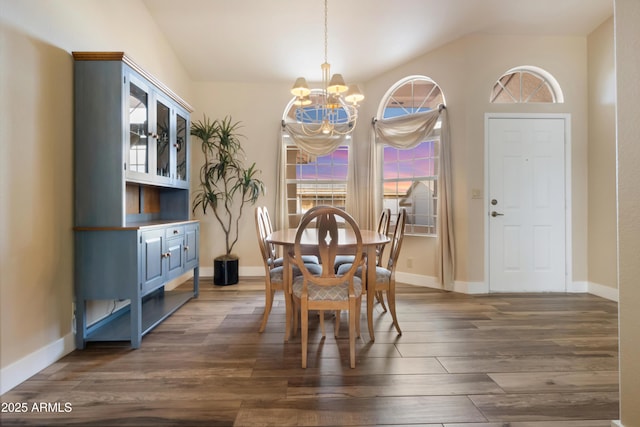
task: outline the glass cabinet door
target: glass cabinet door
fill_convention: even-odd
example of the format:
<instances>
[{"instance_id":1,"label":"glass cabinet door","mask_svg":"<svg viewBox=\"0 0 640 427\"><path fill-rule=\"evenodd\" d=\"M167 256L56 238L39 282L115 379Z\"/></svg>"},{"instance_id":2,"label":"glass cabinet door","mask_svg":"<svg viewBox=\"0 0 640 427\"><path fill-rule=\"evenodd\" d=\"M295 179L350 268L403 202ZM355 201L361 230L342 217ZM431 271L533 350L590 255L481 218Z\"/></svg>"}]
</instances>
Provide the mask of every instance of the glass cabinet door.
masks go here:
<instances>
[{"instance_id":1,"label":"glass cabinet door","mask_svg":"<svg viewBox=\"0 0 640 427\"><path fill-rule=\"evenodd\" d=\"M130 126L129 139L128 170L132 172L148 173L149 163L149 155L148 150L149 146L148 131L148 117L149 113L148 104L148 93L144 90L133 83L129 84L129 128Z\"/></svg>"},{"instance_id":2,"label":"glass cabinet door","mask_svg":"<svg viewBox=\"0 0 640 427\"><path fill-rule=\"evenodd\" d=\"M187 130L187 119L178 113L176 122L176 132L177 134L175 146L176 152L176 173L175 178L179 181L187 181Z\"/></svg>"},{"instance_id":3,"label":"glass cabinet door","mask_svg":"<svg viewBox=\"0 0 640 427\"><path fill-rule=\"evenodd\" d=\"M166 177L171 177L171 170L170 155L171 147L170 143L171 139L170 114L170 108L159 100L156 103L156 134L154 135L156 138L156 172L157 176Z\"/></svg>"}]
</instances>

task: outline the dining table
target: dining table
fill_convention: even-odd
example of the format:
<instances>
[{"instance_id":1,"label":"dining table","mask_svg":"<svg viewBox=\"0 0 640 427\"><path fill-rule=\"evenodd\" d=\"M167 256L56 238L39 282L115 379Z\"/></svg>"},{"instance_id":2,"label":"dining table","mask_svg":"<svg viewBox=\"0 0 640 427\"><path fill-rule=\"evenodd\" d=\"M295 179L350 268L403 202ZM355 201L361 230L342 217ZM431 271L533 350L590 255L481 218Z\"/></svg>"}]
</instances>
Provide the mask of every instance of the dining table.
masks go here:
<instances>
[{"instance_id":1,"label":"dining table","mask_svg":"<svg viewBox=\"0 0 640 427\"><path fill-rule=\"evenodd\" d=\"M292 280L289 276L289 255L293 256L293 252L297 229L290 228L275 231L267 236L266 242L283 247L285 292L286 325L285 338L288 342L291 335L293 312L293 300L291 294L291 286ZM375 230L360 229L362 240L363 251L366 257L366 283L376 283L376 260L377 248L390 242L390 237ZM338 231L338 252L353 253L353 249L356 245L356 238L353 230L341 227ZM300 242L303 252L311 254L317 252L318 242L317 228L308 228L303 231ZM375 286L367 286L366 292L367 310L367 320L370 340L374 342L375 338L373 327L373 305L375 297Z\"/></svg>"}]
</instances>

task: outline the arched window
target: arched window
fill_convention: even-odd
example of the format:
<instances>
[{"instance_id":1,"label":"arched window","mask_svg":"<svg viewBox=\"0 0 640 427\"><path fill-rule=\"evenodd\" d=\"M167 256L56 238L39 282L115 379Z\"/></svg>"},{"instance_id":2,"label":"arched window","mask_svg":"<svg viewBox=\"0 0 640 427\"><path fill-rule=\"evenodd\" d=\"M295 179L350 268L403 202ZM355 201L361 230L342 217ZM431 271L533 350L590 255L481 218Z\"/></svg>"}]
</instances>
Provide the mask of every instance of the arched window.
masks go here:
<instances>
[{"instance_id":1,"label":"arched window","mask_svg":"<svg viewBox=\"0 0 640 427\"><path fill-rule=\"evenodd\" d=\"M286 216L285 225L291 228L297 227L303 214L312 207L319 205L328 205L345 209L347 192L347 179L351 136L338 138L339 143L334 150L327 154L319 155L309 153L296 144L287 131L283 130L282 134L284 173L284 178L281 205ZM312 108L302 109L294 103L297 99L293 98L285 109L283 120L289 122L317 124L319 112ZM344 119L345 112L341 109L337 109L337 123Z\"/></svg>"},{"instance_id":2,"label":"arched window","mask_svg":"<svg viewBox=\"0 0 640 427\"><path fill-rule=\"evenodd\" d=\"M392 219L401 207L407 209L406 234L431 235L436 234L437 205L438 201L437 187L439 147L439 129L436 125L436 131L425 140L409 149L398 148L388 145L383 145L382 172L382 193L383 207L391 209ZM399 81L387 91L379 107L378 118L390 118L438 109L440 104L444 104L444 97L440 88L432 79L424 76L410 76Z\"/></svg>"},{"instance_id":3,"label":"arched window","mask_svg":"<svg viewBox=\"0 0 640 427\"><path fill-rule=\"evenodd\" d=\"M560 87L555 78L548 72L538 67L530 66L520 66L507 71L496 82L492 90L490 97L490 103L560 103L564 102L563 95Z\"/></svg>"}]
</instances>

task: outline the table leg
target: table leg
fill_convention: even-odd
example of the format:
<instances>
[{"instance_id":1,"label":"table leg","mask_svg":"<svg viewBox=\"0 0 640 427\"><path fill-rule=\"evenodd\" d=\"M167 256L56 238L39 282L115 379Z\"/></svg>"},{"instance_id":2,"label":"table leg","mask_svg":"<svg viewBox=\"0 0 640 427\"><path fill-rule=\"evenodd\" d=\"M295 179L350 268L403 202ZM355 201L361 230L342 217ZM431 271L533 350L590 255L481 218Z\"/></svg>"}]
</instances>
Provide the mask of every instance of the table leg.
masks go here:
<instances>
[{"instance_id":1,"label":"table leg","mask_svg":"<svg viewBox=\"0 0 640 427\"><path fill-rule=\"evenodd\" d=\"M367 274L367 319L370 339L373 343L375 340L373 325L373 305L375 297L376 271L376 245L368 245L367 250L367 260L366 264Z\"/></svg>"},{"instance_id":2,"label":"table leg","mask_svg":"<svg viewBox=\"0 0 640 427\"><path fill-rule=\"evenodd\" d=\"M285 302L285 311L286 315L285 324L285 341L289 341L291 334L292 323L293 313L293 304L292 297L290 291L290 277L289 279L290 267L289 256L287 248L285 247L283 258L283 291Z\"/></svg>"}]
</instances>

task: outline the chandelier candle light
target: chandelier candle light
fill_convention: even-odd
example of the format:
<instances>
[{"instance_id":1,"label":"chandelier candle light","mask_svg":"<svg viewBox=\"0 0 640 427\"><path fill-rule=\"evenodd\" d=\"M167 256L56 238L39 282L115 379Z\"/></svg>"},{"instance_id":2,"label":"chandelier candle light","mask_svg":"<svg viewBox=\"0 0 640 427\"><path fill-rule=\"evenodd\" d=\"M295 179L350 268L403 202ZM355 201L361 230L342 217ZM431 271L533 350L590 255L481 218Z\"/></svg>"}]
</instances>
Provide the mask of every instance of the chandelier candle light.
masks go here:
<instances>
[{"instance_id":1,"label":"chandelier candle light","mask_svg":"<svg viewBox=\"0 0 640 427\"><path fill-rule=\"evenodd\" d=\"M297 108L296 115L304 133L308 135L324 134L329 135L345 135L352 132L356 125L358 104L364 97L357 85L346 85L344 79L341 74L335 74L331 77L330 66L327 59L328 41L327 32L327 0L324 0L324 62L321 66L322 72L322 91L318 94L311 91L304 77L297 78L290 92L297 98L294 103Z\"/></svg>"}]
</instances>

